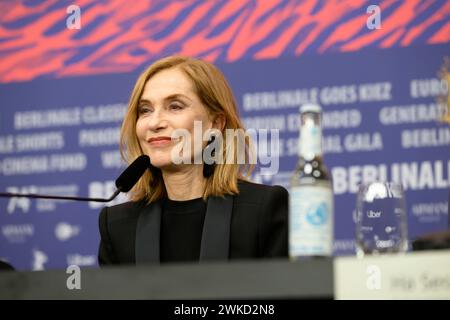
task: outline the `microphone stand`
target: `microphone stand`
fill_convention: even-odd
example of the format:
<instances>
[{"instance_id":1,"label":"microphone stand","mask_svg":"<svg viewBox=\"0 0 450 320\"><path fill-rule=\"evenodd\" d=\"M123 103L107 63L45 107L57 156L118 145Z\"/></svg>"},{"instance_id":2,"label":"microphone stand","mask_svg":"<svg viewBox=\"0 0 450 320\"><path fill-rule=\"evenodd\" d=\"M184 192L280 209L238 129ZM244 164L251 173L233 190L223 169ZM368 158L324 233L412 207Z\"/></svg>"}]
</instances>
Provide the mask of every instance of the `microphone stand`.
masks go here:
<instances>
[{"instance_id":1,"label":"microphone stand","mask_svg":"<svg viewBox=\"0 0 450 320\"><path fill-rule=\"evenodd\" d=\"M111 197L106 199L104 198L92 198L84 197L62 196L49 195L27 194L5 193L0 192L0 197L24 197L37 199L38 198L47 199L68 200L88 201L99 202L108 202L113 200L121 191L118 188Z\"/></svg>"},{"instance_id":2,"label":"microphone stand","mask_svg":"<svg viewBox=\"0 0 450 320\"><path fill-rule=\"evenodd\" d=\"M19 197L48 199L67 200L85 201L102 202L109 202L113 200L120 192L128 192L136 183L144 173L150 166L150 158L146 155L140 155L119 177L115 182L116 190L110 198L92 198L84 197L64 196L48 195L32 194L28 194L10 193L0 192L0 197Z\"/></svg>"}]
</instances>

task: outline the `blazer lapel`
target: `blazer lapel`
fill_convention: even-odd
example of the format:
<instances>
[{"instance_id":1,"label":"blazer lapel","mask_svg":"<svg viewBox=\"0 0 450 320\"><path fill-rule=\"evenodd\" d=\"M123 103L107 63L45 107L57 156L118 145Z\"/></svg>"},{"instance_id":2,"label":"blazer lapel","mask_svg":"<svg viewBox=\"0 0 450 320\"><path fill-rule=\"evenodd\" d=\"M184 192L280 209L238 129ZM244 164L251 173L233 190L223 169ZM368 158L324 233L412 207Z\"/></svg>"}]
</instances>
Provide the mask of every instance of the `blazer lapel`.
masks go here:
<instances>
[{"instance_id":1,"label":"blazer lapel","mask_svg":"<svg viewBox=\"0 0 450 320\"><path fill-rule=\"evenodd\" d=\"M209 197L207 205L207 211L206 211L201 242L200 257L200 262L208 260L228 260L229 256L230 231L231 225L231 220L233 204L233 197L228 195L224 197Z\"/></svg>"},{"instance_id":2,"label":"blazer lapel","mask_svg":"<svg viewBox=\"0 0 450 320\"><path fill-rule=\"evenodd\" d=\"M233 196L226 196L224 197L209 197L207 204L207 208L203 227L200 252L200 262L211 260L228 260L229 254L230 233L233 204ZM155 263L160 264L160 240L161 218L162 210L160 201L145 207L141 212L138 217L136 233L135 254L136 264Z\"/></svg>"},{"instance_id":3,"label":"blazer lapel","mask_svg":"<svg viewBox=\"0 0 450 320\"><path fill-rule=\"evenodd\" d=\"M140 212L138 219L136 233L135 254L136 264L153 263L160 263L160 239L161 217L161 210L162 212L160 201L158 201L146 207Z\"/></svg>"}]
</instances>

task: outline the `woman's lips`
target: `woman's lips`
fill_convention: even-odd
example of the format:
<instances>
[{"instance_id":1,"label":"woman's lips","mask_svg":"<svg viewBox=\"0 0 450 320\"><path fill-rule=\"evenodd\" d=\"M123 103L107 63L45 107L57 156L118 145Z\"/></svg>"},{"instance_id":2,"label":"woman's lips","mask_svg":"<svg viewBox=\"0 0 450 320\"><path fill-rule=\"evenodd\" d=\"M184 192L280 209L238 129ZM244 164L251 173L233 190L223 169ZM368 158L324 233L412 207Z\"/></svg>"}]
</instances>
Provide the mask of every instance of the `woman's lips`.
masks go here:
<instances>
[{"instance_id":1,"label":"woman's lips","mask_svg":"<svg viewBox=\"0 0 450 320\"><path fill-rule=\"evenodd\" d=\"M156 147L163 147L168 145L171 144L172 140L170 137L156 137L148 140L148 142L151 146Z\"/></svg>"}]
</instances>

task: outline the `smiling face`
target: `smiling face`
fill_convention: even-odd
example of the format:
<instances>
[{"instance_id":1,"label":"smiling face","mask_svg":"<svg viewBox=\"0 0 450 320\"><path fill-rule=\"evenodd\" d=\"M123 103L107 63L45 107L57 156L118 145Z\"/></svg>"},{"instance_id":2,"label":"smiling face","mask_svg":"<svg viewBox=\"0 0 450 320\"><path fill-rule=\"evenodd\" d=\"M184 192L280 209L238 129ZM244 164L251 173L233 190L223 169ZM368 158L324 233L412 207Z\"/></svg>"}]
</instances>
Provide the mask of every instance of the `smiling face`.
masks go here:
<instances>
[{"instance_id":1,"label":"smiling face","mask_svg":"<svg viewBox=\"0 0 450 320\"><path fill-rule=\"evenodd\" d=\"M206 107L202 103L196 93L192 82L184 72L176 68L165 69L157 73L150 78L145 85L139 103L137 111L138 115L136 126L136 132L139 143L144 153L150 157L152 165L161 169L168 169L174 167L171 157L172 150L176 144L182 142L175 140L171 140L171 134L177 129L185 129L194 137L194 121L201 121L202 125L203 131L212 128L213 124Z\"/></svg>"}]
</instances>

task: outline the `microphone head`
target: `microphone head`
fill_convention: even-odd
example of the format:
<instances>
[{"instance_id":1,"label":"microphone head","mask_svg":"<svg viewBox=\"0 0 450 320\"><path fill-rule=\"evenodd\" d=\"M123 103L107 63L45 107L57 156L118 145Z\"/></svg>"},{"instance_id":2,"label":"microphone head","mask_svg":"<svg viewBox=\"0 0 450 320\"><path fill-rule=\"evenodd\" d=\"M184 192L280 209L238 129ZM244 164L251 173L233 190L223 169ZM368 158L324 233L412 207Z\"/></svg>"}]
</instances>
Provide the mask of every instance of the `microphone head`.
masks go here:
<instances>
[{"instance_id":1,"label":"microphone head","mask_svg":"<svg viewBox=\"0 0 450 320\"><path fill-rule=\"evenodd\" d=\"M142 155L139 157L125 169L123 173L119 176L115 182L116 188L122 192L126 192L130 191L133 186L134 186L150 165L150 158L146 155Z\"/></svg>"}]
</instances>

